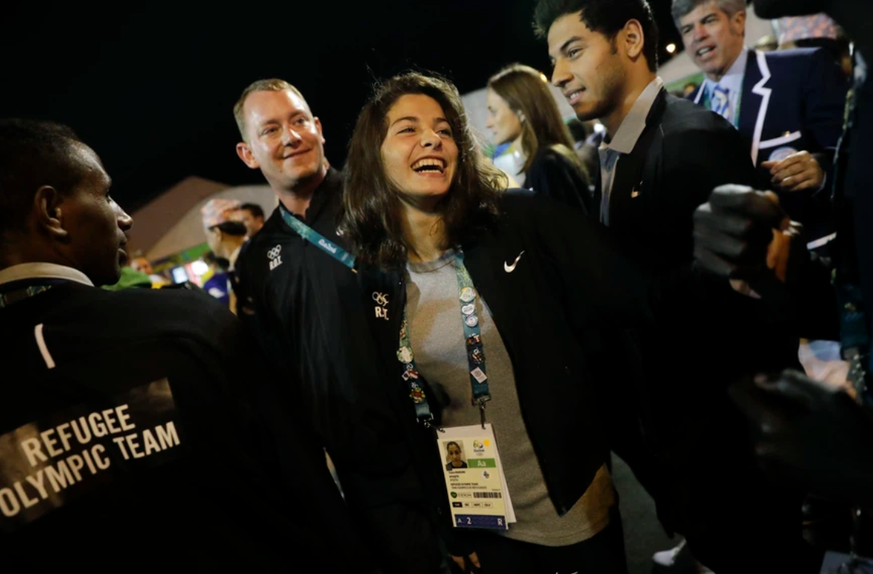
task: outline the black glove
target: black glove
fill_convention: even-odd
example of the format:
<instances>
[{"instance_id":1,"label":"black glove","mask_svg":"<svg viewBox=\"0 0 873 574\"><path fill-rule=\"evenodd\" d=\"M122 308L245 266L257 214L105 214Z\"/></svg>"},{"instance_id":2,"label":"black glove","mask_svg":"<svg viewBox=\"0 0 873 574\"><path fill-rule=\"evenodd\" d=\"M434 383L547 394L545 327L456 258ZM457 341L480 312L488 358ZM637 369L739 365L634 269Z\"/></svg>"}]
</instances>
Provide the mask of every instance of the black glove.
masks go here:
<instances>
[{"instance_id":1,"label":"black glove","mask_svg":"<svg viewBox=\"0 0 873 574\"><path fill-rule=\"evenodd\" d=\"M729 388L730 396L751 422L756 453L760 466L774 480L800 487L808 491L833 500L855 504L868 504L873 501L873 418L843 389L815 381L796 371L785 371L780 375L771 377L760 375L753 380L746 380Z\"/></svg>"},{"instance_id":2,"label":"black glove","mask_svg":"<svg viewBox=\"0 0 873 574\"><path fill-rule=\"evenodd\" d=\"M717 275L732 279L753 280L766 270L767 250L773 239L773 230L785 229L789 218L778 204L778 200L773 192L759 192L745 186L725 185L715 189L711 195L709 202L697 208L694 218L695 256L701 266Z\"/></svg>"}]
</instances>

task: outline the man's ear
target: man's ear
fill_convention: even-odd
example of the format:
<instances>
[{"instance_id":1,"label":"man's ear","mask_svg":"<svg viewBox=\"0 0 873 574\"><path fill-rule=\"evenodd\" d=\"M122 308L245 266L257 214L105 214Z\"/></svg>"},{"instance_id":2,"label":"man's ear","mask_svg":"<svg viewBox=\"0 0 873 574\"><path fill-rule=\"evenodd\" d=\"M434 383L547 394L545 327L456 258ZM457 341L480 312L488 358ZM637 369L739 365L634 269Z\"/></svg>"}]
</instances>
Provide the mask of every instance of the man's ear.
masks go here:
<instances>
[{"instance_id":1,"label":"man's ear","mask_svg":"<svg viewBox=\"0 0 873 574\"><path fill-rule=\"evenodd\" d=\"M64 196L51 186L42 186L37 191L34 198L33 206L37 228L47 233L53 238L64 242L68 241L69 237L68 231L64 227L65 222L64 217Z\"/></svg>"},{"instance_id":2,"label":"man's ear","mask_svg":"<svg viewBox=\"0 0 873 574\"><path fill-rule=\"evenodd\" d=\"M244 142L237 143L236 150L238 155L243 162L251 169L259 169L259 164L253 154L249 145Z\"/></svg>"},{"instance_id":3,"label":"man's ear","mask_svg":"<svg viewBox=\"0 0 873 574\"><path fill-rule=\"evenodd\" d=\"M626 23L624 30L624 47L629 58L635 60L642 54L646 41L642 27L639 21L632 19Z\"/></svg>"},{"instance_id":4,"label":"man's ear","mask_svg":"<svg viewBox=\"0 0 873 574\"><path fill-rule=\"evenodd\" d=\"M746 24L747 14L745 10L741 10L736 13L730 20L731 25L736 33L740 34L745 36L745 30Z\"/></svg>"},{"instance_id":5,"label":"man's ear","mask_svg":"<svg viewBox=\"0 0 873 574\"><path fill-rule=\"evenodd\" d=\"M314 123L321 140L321 143L325 145L326 141L323 134L323 128L319 118L318 117L314 117Z\"/></svg>"}]
</instances>

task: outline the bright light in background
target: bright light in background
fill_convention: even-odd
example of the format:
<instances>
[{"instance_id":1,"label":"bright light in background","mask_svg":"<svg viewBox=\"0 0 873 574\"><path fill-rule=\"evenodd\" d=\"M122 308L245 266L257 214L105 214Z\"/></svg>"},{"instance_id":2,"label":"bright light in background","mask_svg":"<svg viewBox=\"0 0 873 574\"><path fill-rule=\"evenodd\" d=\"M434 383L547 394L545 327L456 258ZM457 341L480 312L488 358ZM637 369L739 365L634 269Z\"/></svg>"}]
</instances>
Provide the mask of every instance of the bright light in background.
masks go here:
<instances>
[{"instance_id":1,"label":"bright light in background","mask_svg":"<svg viewBox=\"0 0 873 574\"><path fill-rule=\"evenodd\" d=\"M198 276L202 276L209 272L209 267L203 260L194 261L191 265L192 271Z\"/></svg>"},{"instance_id":2,"label":"bright light in background","mask_svg":"<svg viewBox=\"0 0 873 574\"><path fill-rule=\"evenodd\" d=\"M541 78L543 82L548 83L549 80L545 74L541 72L540 74L540 78Z\"/></svg>"},{"instance_id":3,"label":"bright light in background","mask_svg":"<svg viewBox=\"0 0 873 574\"><path fill-rule=\"evenodd\" d=\"M666 46L667 53L673 54L676 50L676 44L672 43L671 43Z\"/></svg>"}]
</instances>

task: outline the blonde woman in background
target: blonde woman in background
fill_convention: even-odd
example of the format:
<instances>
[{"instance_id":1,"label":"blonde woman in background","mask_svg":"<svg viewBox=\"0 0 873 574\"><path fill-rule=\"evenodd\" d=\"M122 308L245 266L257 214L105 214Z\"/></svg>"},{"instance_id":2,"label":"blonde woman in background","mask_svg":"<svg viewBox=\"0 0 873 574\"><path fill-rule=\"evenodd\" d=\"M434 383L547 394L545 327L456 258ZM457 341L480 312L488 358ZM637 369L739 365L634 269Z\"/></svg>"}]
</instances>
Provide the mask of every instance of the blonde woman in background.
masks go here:
<instances>
[{"instance_id":1,"label":"blonde woman in background","mask_svg":"<svg viewBox=\"0 0 873 574\"><path fill-rule=\"evenodd\" d=\"M582 165L574 151L573 141L562 118L556 102L546 83L536 69L520 64L512 64L489 79L487 87L487 107L490 115L485 126L493 132L495 145L513 142L512 148L520 152L523 163L519 172L511 175L522 181L524 186L539 195L543 195L573 206L588 210L590 200L588 178Z\"/></svg>"}]
</instances>

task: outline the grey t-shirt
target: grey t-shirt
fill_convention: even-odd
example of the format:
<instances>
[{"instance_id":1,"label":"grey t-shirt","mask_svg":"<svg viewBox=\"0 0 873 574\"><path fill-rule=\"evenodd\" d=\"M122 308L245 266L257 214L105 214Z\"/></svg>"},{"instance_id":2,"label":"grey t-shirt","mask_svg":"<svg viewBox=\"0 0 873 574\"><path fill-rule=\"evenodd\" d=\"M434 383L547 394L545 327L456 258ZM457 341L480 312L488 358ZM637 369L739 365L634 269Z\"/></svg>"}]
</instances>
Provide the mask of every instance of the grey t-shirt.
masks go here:
<instances>
[{"instance_id":1,"label":"grey t-shirt","mask_svg":"<svg viewBox=\"0 0 873 574\"><path fill-rule=\"evenodd\" d=\"M563 518L559 516L549 497L542 472L523 421L510 358L485 302L477 297L476 304L492 400L487 404L486 417L493 426L511 498L518 520L504 533L509 538L546 546L567 546L590 538L608 526L610 507L615 503L611 478L605 466L600 469L585 494ZM409 335L417 367L433 388L431 399L443 403L443 424L448 427L480 424L479 410L471 404L471 388L455 267L455 251L450 251L436 261L407 265L407 311Z\"/></svg>"}]
</instances>

